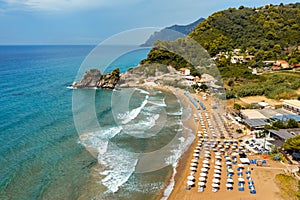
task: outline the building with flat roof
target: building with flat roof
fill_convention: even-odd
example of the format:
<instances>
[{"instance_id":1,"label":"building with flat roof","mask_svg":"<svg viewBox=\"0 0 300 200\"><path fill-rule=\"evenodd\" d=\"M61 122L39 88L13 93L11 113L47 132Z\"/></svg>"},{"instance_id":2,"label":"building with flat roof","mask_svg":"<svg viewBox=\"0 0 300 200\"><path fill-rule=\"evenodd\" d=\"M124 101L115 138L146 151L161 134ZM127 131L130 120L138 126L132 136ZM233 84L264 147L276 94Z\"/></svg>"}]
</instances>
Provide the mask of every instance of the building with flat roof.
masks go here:
<instances>
[{"instance_id":1,"label":"building with flat roof","mask_svg":"<svg viewBox=\"0 0 300 200\"><path fill-rule=\"evenodd\" d=\"M294 128L292 129L284 129L274 130L272 129L268 130L268 134L270 138L271 137L275 139L275 141L272 141L270 142L278 147L281 147L285 141L298 135L300 135L300 128Z\"/></svg>"},{"instance_id":2,"label":"building with flat roof","mask_svg":"<svg viewBox=\"0 0 300 200\"><path fill-rule=\"evenodd\" d=\"M243 117L243 118L248 119L267 119L267 117L266 117L262 114L258 111L260 110L252 109L244 109L246 110L242 110L240 111Z\"/></svg>"},{"instance_id":3,"label":"building with flat roof","mask_svg":"<svg viewBox=\"0 0 300 200\"><path fill-rule=\"evenodd\" d=\"M300 101L298 100L284 100L283 108L299 115L300 115Z\"/></svg>"}]
</instances>

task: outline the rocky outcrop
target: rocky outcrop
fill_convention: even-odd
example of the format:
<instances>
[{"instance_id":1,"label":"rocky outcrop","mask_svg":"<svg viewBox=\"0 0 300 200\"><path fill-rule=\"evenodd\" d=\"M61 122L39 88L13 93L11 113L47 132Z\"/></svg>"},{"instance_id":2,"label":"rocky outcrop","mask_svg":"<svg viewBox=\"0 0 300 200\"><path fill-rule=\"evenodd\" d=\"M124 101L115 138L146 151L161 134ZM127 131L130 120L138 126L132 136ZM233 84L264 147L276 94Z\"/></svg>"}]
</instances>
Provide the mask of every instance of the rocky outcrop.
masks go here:
<instances>
[{"instance_id":1,"label":"rocky outcrop","mask_svg":"<svg viewBox=\"0 0 300 200\"><path fill-rule=\"evenodd\" d=\"M120 78L119 70L117 67L116 69L111 72L112 73L102 75L100 80L98 81L97 86L99 88L108 88L112 89L115 88L115 87L118 82Z\"/></svg>"},{"instance_id":2,"label":"rocky outcrop","mask_svg":"<svg viewBox=\"0 0 300 200\"><path fill-rule=\"evenodd\" d=\"M104 74L101 75L101 74L100 70L96 69L92 69L86 72L80 82L74 82L72 85L72 87L79 88L96 88L94 87L101 88L108 88L112 89L115 88L115 87L118 82L120 78L119 70L117 67L116 69L111 72L112 73Z\"/></svg>"}]
</instances>

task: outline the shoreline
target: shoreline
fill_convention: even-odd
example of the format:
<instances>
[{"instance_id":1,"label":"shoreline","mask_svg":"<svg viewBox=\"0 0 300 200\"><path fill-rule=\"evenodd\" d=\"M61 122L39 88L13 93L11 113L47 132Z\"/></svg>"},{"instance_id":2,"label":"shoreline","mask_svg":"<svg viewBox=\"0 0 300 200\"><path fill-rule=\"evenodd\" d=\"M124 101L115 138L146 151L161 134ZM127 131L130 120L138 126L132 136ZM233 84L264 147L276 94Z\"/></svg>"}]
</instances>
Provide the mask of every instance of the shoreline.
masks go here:
<instances>
[{"instance_id":1,"label":"shoreline","mask_svg":"<svg viewBox=\"0 0 300 200\"><path fill-rule=\"evenodd\" d=\"M168 86L148 86L148 88L154 88L162 90L173 93L179 100L181 105L183 109L183 113L188 111L191 110L190 116L185 120L182 120L182 125L184 129L187 129L192 131L192 133L195 137L189 146L186 147L183 151L180 157L176 163L173 163L177 165L173 167L173 172L172 174L167 181L167 186L164 188L162 193L157 195L157 199L156 197L155 200L166 200L170 198L171 197L177 182L179 180L181 172L187 167L183 164L186 163L190 158L190 153L194 146L194 142L196 138L196 132L198 129L197 122L194 121L193 114L197 114L197 111L193 104L190 102L184 94L184 90L183 89L175 88Z\"/></svg>"}]
</instances>

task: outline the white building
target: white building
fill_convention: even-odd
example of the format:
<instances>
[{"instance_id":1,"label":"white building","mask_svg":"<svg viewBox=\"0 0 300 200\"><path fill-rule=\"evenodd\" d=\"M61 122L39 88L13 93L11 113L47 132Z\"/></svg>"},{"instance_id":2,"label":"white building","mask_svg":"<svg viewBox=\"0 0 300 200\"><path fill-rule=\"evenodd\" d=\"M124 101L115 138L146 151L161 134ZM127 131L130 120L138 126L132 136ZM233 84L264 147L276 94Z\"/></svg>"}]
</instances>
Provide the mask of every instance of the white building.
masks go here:
<instances>
[{"instance_id":1,"label":"white building","mask_svg":"<svg viewBox=\"0 0 300 200\"><path fill-rule=\"evenodd\" d=\"M284 100L283 108L290 111L295 113L299 115L300 115L300 101L298 100Z\"/></svg>"}]
</instances>

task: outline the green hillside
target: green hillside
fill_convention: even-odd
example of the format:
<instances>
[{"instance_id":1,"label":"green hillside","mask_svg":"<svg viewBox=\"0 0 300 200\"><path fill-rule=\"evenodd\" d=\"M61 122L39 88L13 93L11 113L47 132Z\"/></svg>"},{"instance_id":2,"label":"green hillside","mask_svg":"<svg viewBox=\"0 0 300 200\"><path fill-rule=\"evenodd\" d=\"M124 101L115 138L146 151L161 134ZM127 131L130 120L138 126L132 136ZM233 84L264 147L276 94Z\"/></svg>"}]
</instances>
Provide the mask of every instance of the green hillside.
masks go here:
<instances>
[{"instance_id":1,"label":"green hillside","mask_svg":"<svg viewBox=\"0 0 300 200\"><path fill-rule=\"evenodd\" d=\"M272 71L270 65L263 64L263 61L276 60L281 59L286 60L290 64L300 63L300 3L285 5L282 4L277 6L269 5L259 8L246 8L242 6L238 9L232 8L215 13L199 24L186 38L175 42L159 41L156 43L146 59L141 62L142 64L157 63L161 63L167 65L171 65L177 69L184 67L191 69L192 75L203 74L198 69L208 68L213 64L207 56L195 55L191 45L185 45L184 42L190 39L197 41L208 53L212 57L216 57L215 63L217 66L224 82L228 98L258 95L264 95L270 98L278 99L285 98L296 98L299 93L296 93L300 86L300 74L296 71ZM162 46L166 47L173 46L177 46L185 49L190 58L194 59L196 63L190 64L186 58L165 50ZM238 56L254 56L252 60L245 62L234 64L230 62L232 56L237 56L232 50L239 49ZM252 74L252 68L255 68L263 74Z\"/></svg>"},{"instance_id":2,"label":"green hillside","mask_svg":"<svg viewBox=\"0 0 300 200\"><path fill-rule=\"evenodd\" d=\"M295 4L274 6L269 5L262 8L246 8L242 6L238 9L232 8L215 13L206 20L199 24L189 36L196 40L198 42L213 56L221 52L231 51L233 49L239 48L243 52L247 50L253 55L257 55L257 59L273 59L286 56L291 53L296 53L296 49L300 44L300 3ZM299 55L296 59L300 59Z\"/></svg>"}]
</instances>

